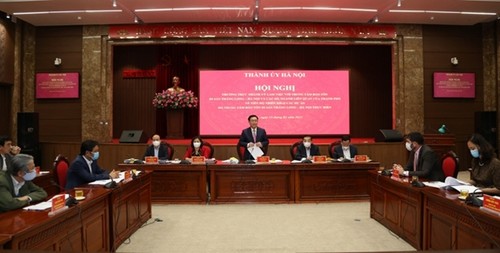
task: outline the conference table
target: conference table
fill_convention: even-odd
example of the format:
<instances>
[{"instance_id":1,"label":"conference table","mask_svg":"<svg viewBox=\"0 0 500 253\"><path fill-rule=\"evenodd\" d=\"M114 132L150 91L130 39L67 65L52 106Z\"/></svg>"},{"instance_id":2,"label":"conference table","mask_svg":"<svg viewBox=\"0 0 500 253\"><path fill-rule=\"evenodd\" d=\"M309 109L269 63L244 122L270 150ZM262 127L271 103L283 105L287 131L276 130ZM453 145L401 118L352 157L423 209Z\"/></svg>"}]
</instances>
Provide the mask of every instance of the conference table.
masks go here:
<instances>
[{"instance_id":1,"label":"conference table","mask_svg":"<svg viewBox=\"0 0 500 253\"><path fill-rule=\"evenodd\" d=\"M416 248L420 250L448 250L496 248L500 248L500 215L469 205L458 199L459 193L455 191L428 187L419 188L411 186L408 178L397 178L381 175L374 171L370 171L371 192L370 203L370 216L385 226Z\"/></svg>"},{"instance_id":2,"label":"conference table","mask_svg":"<svg viewBox=\"0 0 500 253\"><path fill-rule=\"evenodd\" d=\"M257 164L247 164L243 163L229 164L218 161L214 164L119 164L119 170L128 170L135 169L152 171L152 203L233 203L237 202L292 203L349 200L368 200L370 195L368 171L377 171L381 165L377 162L351 162L303 163L293 163L285 161L279 163Z\"/></svg>"},{"instance_id":3,"label":"conference table","mask_svg":"<svg viewBox=\"0 0 500 253\"><path fill-rule=\"evenodd\" d=\"M85 199L80 201L75 205L49 216L49 210L39 211L28 211L21 209L11 211L0 214L0 243L4 249L21 250L78 251L96 252L101 251L113 251L151 217L151 201L150 194L151 172L144 172L132 180L119 183L115 189L107 189L102 186L86 185L76 188L83 191ZM68 190L67 194L75 197L75 190Z\"/></svg>"}]
</instances>

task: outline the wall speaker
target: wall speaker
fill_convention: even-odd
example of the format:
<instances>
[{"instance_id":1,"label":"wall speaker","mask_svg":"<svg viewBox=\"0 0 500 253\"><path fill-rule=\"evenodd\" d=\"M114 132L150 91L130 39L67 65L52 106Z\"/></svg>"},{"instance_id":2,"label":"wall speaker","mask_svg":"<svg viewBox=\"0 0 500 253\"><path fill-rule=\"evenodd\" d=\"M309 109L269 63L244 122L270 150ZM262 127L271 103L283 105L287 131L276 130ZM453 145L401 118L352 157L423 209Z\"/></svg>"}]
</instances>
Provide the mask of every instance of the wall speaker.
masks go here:
<instances>
[{"instance_id":1,"label":"wall speaker","mask_svg":"<svg viewBox=\"0 0 500 253\"><path fill-rule=\"evenodd\" d=\"M31 155L33 156L36 165L41 165L41 156L39 146L39 114L35 112L19 112L17 115L17 144L21 149L21 153Z\"/></svg>"},{"instance_id":2,"label":"wall speaker","mask_svg":"<svg viewBox=\"0 0 500 253\"><path fill-rule=\"evenodd\" d=\"M17 145L21 147L22 150L29 150L33 149L38 148L39 140L39 117L38 113L34 112L19 112L17 115Z\"/></svg>"},{"instance_id":3,"label":"wall speaker","mask_svg":"<svg viewBox=\"0 0 500 253\"><path fill-rule=\"evenodd\" d=\"M391 129L380 129L378 133L376 134L375 139L376 142L399 142L403 141L403 136L399 131Z\"/></svg>"},{"instance_id":4,"label":"wall speaker","mask_svg":"<svg viewBox=\"0 0 500 253\"><path fill-rule=\"evenodd\" d=\"M143 143L147 142L147 138L148 139L143 130L123 130L121 136L119 140L120 143Z\"/></svg>"}]
</instances>

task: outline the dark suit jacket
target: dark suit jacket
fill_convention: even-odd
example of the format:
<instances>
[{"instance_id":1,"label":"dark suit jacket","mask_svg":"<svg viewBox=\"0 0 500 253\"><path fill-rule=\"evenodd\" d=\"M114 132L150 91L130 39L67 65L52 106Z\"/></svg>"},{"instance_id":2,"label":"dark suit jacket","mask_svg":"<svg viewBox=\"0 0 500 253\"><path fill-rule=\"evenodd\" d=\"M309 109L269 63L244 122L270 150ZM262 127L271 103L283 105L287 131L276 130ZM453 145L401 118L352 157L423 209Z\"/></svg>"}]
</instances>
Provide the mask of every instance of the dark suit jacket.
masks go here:
<instances>
[{"instance_id":1,"label":"dark suit jacket","mask_svg":"<svg viewBox=\"0 0 500 253\"><path fill-rule=\"evenodd\" d=\"M12 155L7 153L6 155L5 153L5 157L7 168L4 169L3 166L3 158L0 154L0 171L5 171L9 170L10 172L10 168L12 165L11 166L12 160Z\"/></svg>"},{"instance_id":2,"label":"dark suit jacket","mask_svg":"<svg viewBox=\"0 0 500 253\"><path fill-rule=\"evenodd\" d=\"M405 166L405 170L409 172L409 176L416 176L420 177L425 178L432 181L444 181L445 177L440 165L439 160L437 156L433 150L427 145L423 145L420 150L418 158L417 170L413 172L414 157L415 151L411 151L409 157L407 165Z\"/></svg>"},{"instance_id":3,"label":"dark suit jacket","mask_svg":"<svg viewBox=\"0 0 500 253\"><path fill-rule=\"evenodd\" d=\"M343 145L336 145L334 148L333 157L331 158L338 159L344 156L342 146ZM351 158L355 158L353 157L358 154L357 147L356 147L353 145L349 145L350 155L351 153Z\"/></svg>"},{"instance_id":4,"label":"dark suit jacket","mask_svg":"<svg viewBox=\"0 0 500 253\"><path fill-rule=\"evenodd\" d=\"M0 212L18 209L23 207L29 204L29 201L21 201L16 198L21 197L28 195L32 200L32 202L36 202L44 200L47 196L47 193L41 188L36 185L30 181L25 181L25 184L21 187L17 196L15 195L13 182L11 176L10 172L0 172Z\"/></svg>"},{"instance_id":5,"label":"dark suit jacket","mask_svg":"<svg viewBox=\"0 0 500 253\"><path fill-rule=\"evenodd\" d=\"M92 171L92 175L90 172L89 167L85 159L82 155L78 155L75 159L71 164L68 170L67 175L67 180L66 184L65 189L72 189L79 186L98 180L109 179L109 172L102 169L98 166L97 161L94 160L91 165Z\"/></svg>"},{"instance_id":6,"label":"dark suit jacket","mask_svg":"<svg viewBox=\"0 0 500 253\"><path fill-rule=\"evenodd\" d=\"M158 159L163 160L169 160L168 148L166 144L162 143L161 143L159 147L158 158ZM144 153L143 159L143 161L146 156L154 156L154 147L153 145L149 145L146 150L145 155Z\"/></svg>"},{"instance_id":7,"label":"dark suit jacket","mask_svg":"<svg viewBox=\"0 0 500 253\"><path fill-rule=\"evenodd\" d=\"M300 160L303 158L307 158L306 147L305 147L302 142L301 144L297 146L297 151L295 155L295 160ZM313 144L311 144L310 149L310 156L313 156L320 155L319 148L319 147Z\"/></svg>"},{"instance_id":8,"label":"dark suit jacket","mask_svg":"<svg viewBox=\"0 0 500 253\"><path fill-rule=\"evenodd\" d=\"M250 126L242 131L239 141L239 145L245 147L244 159L247 160L252 160L254 159L251 155L246 148L248 144L248 143L252 142L253 143L254 142L252 132ZM256 142L261 142L264 153L266 153L267 147L269 143L265 129L258 127L257 126Z\"/></svg>"}]
</instances>

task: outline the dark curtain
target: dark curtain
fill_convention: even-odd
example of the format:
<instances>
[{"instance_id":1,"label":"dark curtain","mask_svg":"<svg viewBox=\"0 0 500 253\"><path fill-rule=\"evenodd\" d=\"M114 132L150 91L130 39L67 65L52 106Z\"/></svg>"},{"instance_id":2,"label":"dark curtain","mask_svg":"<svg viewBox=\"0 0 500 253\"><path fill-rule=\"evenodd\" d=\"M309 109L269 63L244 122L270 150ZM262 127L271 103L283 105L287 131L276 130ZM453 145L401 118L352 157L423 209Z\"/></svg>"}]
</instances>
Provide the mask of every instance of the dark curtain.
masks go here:
<instances>
[{"instance_id":1,"label":"dark curtain","mask_svg":"<svg viewBox=\"0 0 500 253\"><path fill-rule=\"evenodd\" d=\"M192 44L174 44L170 45L160 45L158 57L156 88L156 92L160 92L172 86L172 80L173 76L178 76L180 79L180 86L187 91L192 90L198 98L199 96L199 46ZM199 108L194 109L186 109L184 117L184 138L190 138L199 134ZM166 135L166 112L164 109L156 111L156 131L163 139Z\"/></svg>"}]
</instances>

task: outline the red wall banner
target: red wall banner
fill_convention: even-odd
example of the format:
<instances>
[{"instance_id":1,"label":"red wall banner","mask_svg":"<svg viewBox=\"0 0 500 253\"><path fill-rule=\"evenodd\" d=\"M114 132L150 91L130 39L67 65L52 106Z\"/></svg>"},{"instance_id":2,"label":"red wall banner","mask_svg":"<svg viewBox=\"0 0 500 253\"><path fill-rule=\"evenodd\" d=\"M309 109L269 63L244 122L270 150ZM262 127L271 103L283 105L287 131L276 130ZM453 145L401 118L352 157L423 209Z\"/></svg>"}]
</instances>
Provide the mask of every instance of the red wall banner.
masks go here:
<instances>
[{"instance_id":1,"label":"red wall banner","mask_svg":"<svg viewBox=\"0 0 500 253\"><path fill-rule=\"evenodd\" d=\"M130 39L173 38L275 38L346 38L369 39L393 39L397 36L395 26L389 25L355 25L333 24L311 24L307 23L293 24L283 24L279 23L263 24L239 23L223 23L219 24L154 24L122 25L110 26L109 31L109 39Z\"/></svg>"}]
</instances>

